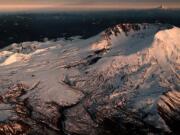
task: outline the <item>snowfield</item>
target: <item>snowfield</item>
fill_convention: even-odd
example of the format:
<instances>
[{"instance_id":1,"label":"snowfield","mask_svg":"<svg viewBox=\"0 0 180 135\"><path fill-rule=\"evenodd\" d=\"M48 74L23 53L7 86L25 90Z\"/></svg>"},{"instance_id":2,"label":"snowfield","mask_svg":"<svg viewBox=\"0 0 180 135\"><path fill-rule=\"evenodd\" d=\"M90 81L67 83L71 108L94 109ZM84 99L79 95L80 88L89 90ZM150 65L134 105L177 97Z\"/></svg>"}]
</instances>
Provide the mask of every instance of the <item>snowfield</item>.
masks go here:
<instances>
[{"instance_id":1,"label":"snowfield","mask_svg":"<svg viewBox=\"0 0 180 135\"><path fill-rule=\"evenodd\" d=\"M176 109L173 113L172 117L179 122L179 117L175 117L179 115L180 105L180 74L180 28L170 26L161 24L121 24L112 27L97 35L88 39L82 39L75 37L71 40L60 39L56 41L36 42L36 41L10 45L0 51L0 134L11 135L9 134L48 135L69 135L73 134L82 135L97 135L102 134L106 135L131 134L135 132L138 134L158 134L177 133L178 128L171 125L171 114L168 118L164 117L163 106L167 112L172 110L171 104ZM164 105L164 99L162 102L161 97L165 98L164 93L177 91L175 101L168 106Z\"/></svg>"}]
</instances>

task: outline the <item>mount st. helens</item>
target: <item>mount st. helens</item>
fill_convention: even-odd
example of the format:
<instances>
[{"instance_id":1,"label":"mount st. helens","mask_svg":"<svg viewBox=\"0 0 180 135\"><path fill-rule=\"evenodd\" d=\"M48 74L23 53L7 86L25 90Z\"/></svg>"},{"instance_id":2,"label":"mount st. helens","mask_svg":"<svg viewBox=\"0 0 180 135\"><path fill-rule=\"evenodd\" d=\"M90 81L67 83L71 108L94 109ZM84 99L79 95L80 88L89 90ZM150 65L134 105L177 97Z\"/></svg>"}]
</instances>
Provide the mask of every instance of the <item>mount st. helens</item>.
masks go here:
<instances>
[{"instance_id":1,"label":"mount st. helens","mask_svg":"<svg viewBox=\"0 0 180 135\"><path fill-rule=\"evenodd\" d=\"M178 134L178 125L180 121L179 115L180 109L180 94L179 90L180 78L179 71L180 73L180 28L170 26L161 24L121 24L108 29L94 37L85 40L75 37L70 40L61 39L57 41L37 42L26 42L19 44L13 44L5 48L0 51L0 133L6 135L18 135L22 134L35 135L100 135L139 134Z\"/></svg>"}]
</instances>

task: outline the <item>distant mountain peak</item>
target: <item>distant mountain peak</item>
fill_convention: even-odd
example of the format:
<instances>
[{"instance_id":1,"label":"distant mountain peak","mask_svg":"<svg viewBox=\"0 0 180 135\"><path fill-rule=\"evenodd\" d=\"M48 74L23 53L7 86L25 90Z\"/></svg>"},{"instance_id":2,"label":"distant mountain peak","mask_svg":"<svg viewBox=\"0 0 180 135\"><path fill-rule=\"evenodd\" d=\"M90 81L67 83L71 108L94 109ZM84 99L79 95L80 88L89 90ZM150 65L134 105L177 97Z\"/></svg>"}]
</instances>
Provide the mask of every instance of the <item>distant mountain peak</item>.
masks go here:
<instances>
[{"instance_id":1,"label":"distant mountain peak","mask_svg":"<svg viewBox=\"0 0 180 135\"><path fill-rule=\"evenodd\" d=\"M162 4L157 8L160 9L166 9L168 8L164 5Z\"/></svg>"}]
</instances>

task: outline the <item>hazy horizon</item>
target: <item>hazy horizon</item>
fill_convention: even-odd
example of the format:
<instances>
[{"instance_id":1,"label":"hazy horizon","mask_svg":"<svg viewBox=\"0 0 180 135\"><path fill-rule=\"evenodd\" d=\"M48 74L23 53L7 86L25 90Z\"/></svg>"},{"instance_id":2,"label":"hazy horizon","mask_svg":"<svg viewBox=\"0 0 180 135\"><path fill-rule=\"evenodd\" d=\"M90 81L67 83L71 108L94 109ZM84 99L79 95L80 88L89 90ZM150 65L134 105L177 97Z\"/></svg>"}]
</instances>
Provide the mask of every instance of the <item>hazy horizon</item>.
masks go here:
<instances>
[{"instance_id":1,"label":"hazy horizon","mask_svg":"<svg viewBox=\"0 0 180 135\"><path fill-rule=\"evenodd\" d=\"M25 1L21 0L22 1L18 0L11 1L13 0L8 0L5 2L1 0L0 1L0 12L7 11L26 11L33 10L31 11L42 10L56 10L54 11L63 10L97 10L116 9L142 9L155 8L161 5L162 4L166 6L164 7L171 8L180 8L180 2L176 1L177 0L171 1L173 2L166 0L162 1L147 0L136 1L132 0L127 0L127 2L126 2L123 0L112 0L111 2L106 0L98 0L100 1L88 0L84 1L80 0L76 0L72 1L73 0L65 1L63 0L59 1L53 0L55 1L44 0L46 1L36 0L38 1L29 0Z\"/></svg>"}]
</instances>

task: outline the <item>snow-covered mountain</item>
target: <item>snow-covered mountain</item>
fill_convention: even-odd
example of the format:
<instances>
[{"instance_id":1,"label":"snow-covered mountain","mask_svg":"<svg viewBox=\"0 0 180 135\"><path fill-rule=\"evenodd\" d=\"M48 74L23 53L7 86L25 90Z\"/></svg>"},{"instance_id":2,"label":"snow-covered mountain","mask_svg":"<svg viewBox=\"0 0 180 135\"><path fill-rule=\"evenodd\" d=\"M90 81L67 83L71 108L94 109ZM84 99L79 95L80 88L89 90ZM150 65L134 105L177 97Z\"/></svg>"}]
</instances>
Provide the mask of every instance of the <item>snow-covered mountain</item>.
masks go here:
<instances>
[{"instance_id":1,"label":"snow-covered mountain","mask_svg":"<svg viewBox=\"0 0 180 135\"><path fill-rule=\"evenodd\" d=\"M63 134L92 135L140 134L158 134L177 133L178 128L174 127L171 120L174 119L179 123L179 103L180 95L179 90L180 78L179 74L180 70L180 28L170 26L161 24L120 24L106 30L98 35L88 39L82 39L75 37L70 40L59 39L58 41L36 42L26 42L19 44L13 44L0 51L0 111L0 120L3 124L0 124L0 133L24 134L53 135ZM171 90L175 95L172 103L162 99L168 99L168 95L172 96L173 94L167 94L163 96L164 93L171 93ZM165 113L169 111L173 114L166 118ZM177 111L171 111L173 106Z\"/></svg>"}]
</instances>

